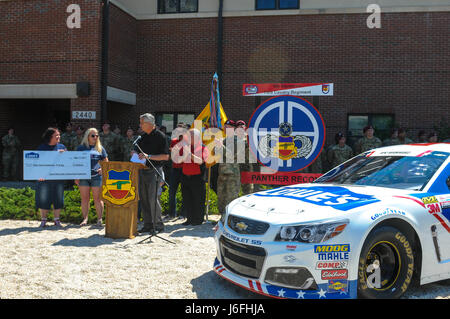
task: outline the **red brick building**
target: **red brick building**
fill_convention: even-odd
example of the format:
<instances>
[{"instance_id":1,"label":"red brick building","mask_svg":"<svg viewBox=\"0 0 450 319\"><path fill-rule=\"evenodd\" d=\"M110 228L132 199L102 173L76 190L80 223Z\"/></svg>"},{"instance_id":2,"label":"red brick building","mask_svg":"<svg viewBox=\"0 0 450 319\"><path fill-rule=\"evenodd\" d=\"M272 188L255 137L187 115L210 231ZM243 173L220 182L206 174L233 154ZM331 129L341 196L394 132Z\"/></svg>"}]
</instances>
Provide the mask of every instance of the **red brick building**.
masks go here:
<instances>
[{"instance_id":1,"label":"red brick building","mask_svg":"<svg viewBox=\"0 0 450 319\"><path fill-rule=\"evenodd\" d=\"M334 83L334 96L313 99L327 126L327 145L331 144L337 130L357 135L366 123L372 123L383 138L393 125L407 128L414 139L420 129L429 131L437 126L448 125L450 109L450 5L447 0L413 1L414 6L407 5L408 1L395 0L390 8L381 6L381 28L368 28L366 7L352 7L349 0L286 1L290 5L297 5L287 10L280 10L284 0L274 0L275 10L259 10L260 0L191 0L187 1L151 0L1 0L0 5L0 132L5 135L7 127L13 124L26 149L35 148L44 129L56 123L61 127L68 121L88 127L93 126L100 128L102 121L107 120L123 129L130 125L137 128L139 115L145 112L157 114L159 120L169 128L178 120L190 120L208 103L212 76L217 70L220 76L222 103L228 118L248 120L256 106L265 99L242 96L242 84L247 83L300 83L327 82ZM72 29L67 26L68 6L75 2L80 6L81 27Z\"/></svg>"}]
</instances>

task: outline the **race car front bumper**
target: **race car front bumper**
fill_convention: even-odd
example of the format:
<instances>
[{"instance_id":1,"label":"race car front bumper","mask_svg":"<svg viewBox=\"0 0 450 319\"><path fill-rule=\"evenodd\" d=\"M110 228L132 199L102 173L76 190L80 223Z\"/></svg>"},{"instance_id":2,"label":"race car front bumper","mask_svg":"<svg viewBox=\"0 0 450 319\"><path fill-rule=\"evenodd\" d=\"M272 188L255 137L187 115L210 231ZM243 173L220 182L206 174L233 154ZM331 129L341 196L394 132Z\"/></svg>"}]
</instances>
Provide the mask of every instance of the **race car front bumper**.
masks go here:
<instances>
[{"instance_id":1,"label":"race car front bumper","mask_svg":"<svg viewBox=\"0 0 450 319\"><path fill-rule=\"evenodd\" d=\"M295 245L277 242L268 242L255 239L255 236L237 236L225 230L219 222L215 236L217 255L214 265L214 271L223 278L237 285L254 292L276 298L313 299L329 298L340 299L357 298L357 280L349 280L347 269L330 269L334 274L333 278L324 279L322 270L316 269L319 264L313 252L314 248L309 245ZM339 272L345 276L339 276Z\"/></svg>"}]
</instances>

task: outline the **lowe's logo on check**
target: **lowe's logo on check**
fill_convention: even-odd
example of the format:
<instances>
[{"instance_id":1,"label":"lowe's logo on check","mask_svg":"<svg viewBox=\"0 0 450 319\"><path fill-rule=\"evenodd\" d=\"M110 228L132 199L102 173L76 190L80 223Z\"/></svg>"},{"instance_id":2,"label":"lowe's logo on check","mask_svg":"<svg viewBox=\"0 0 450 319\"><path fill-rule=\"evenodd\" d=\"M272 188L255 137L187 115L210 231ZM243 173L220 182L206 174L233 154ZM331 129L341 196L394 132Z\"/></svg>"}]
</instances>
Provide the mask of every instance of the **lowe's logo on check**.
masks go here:
<instances>
[{"instance_id":1,"label":"lowe's logo on check","mask_svg":"<svg viewBox=\"0 0 450 319\"><path fill-rule=\"evenodd\" d=\"M25 156L25 158L30 159L37 159L39 158L39 154L34 152L29 152L31 153L26 153Z\"/></svg>"},{"instance_id":2,"label":"lowe's logo on check","mask_svg":"<svg viewBox=\"0 0 450 319\"><path fill-rule=\"evenodd\" d=\"M368 195L355 193L346 188L337 186L317 186L315 187L285 187L254 194L254 196L267 197L277 197L293 199L302 201L321 206L327 206L332 207L338 210L345 211L362 206L374 203L380 201L372 195Z\"/></svg>"}]
</instances>

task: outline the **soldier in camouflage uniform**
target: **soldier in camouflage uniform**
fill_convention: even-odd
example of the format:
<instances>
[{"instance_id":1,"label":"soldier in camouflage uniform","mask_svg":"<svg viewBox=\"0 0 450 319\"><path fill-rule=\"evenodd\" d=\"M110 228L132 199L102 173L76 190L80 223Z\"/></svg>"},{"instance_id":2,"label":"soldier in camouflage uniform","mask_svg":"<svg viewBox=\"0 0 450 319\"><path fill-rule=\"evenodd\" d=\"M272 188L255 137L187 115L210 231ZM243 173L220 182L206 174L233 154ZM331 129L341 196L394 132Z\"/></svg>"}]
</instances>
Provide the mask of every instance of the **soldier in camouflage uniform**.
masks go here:
<instances>
[{"instance_id":1,"label":"soldier in camouflage uniform","mask_svg":"<svg viewBox=\"0 0 450 319\"><path fill-rule=\"evenodd\" d=\"M17 136L14 135L14 131L13 127L8 129L8 134L3 137L2 138L3 153L2 157L3 171L3 180L14 180L17 176L17 166L19 158L18 157L18 153L21 147L21 143Z\"/></svg>"},{"instance_id":2,"label":"soldier in camouflage uniform","mask_svg":"<svg viewBox=\"0 0 450 319\"><path fill-rule=\"evenodd\" d=\"M354 153L357 155L372 149L382 146L382 143L380 139L374 136L374 130L373 126L369 125L363 128L364 137L358 140L355 144L354 149Z\"/></svg>"},{"instance_id":3,"label":"soldier in camouflage uniform","mask_svg":"<svg viewBox=\"0 0 450 319\"><path fill-rule=\"evenodd\" d=\"M240 167L240 172L251 172L253 169L252 165L249 160L249 147L247 141L246 123L242 120L240 120L236 122L236 131L237 138L243 140L243 142L245 146L245 162L243 163L239 163ZM254 184L246 183L248 184L242 184L241 187L243 195L245 195L250 194L254 192Z\"/></svg>"},{"instance_id":4,"label":"soldier in camouflage uniform","mask_svg":"<svg viewBox=\"0 0 450 319\"><path fill-rule=\"evenodd\" d=\"M425 131L424 130L420 130L418 134L418 136L416 142L419 143L427 143L427 135Z\"/></svg>"},{"instance_id":5,"label":"soldier in camouflage uniform","mask_svg":"<svg viewBox=\"0 0 450 319\"><path fill-rule=\"evenodd\" d=\"M81 145L82 140L84 136L84 129L81 125L77 126L76 131L75 149L80 145Z\"/></svg>"},{"instance_id":6,"label":"soldier in camouflage uniform","mask_svg":"<svg viewBox=\"0 0 450 319\"><path fill-rule=\"evenodd\" d=\"M126 137L124 138L123 145L122 150L123 148L123 161L130 161L130 160L132 156L132 152L134 149L133 143L136 139L138 137L134 134L134 130L132 128L128 128L126 132Z\"/></svg>"},{"instance_id":7,"label":"soldier in camouflage uniform","mask_svg":"<svg viewBox=\"0 0 450 319\"><path fill-rule=\"evenodd\" d=\"M346 136L340 132L335 135L336 144L329 148L327 155L327 159L331 166L333 168L353 157L353 151L351 147L346 144Z\"/></svg>"},{"instance_id":8,"label":"soldier in camouflage uniform","mask_svg":"<svg viewBox=\"0 0 450 319\"><path fill-rule=\"evenodd\" d=\"M407 133L406 129L402 128L400 128L398 132L398 136L399 144L410 144L414 142L406 136L407 134Z\"/></svg>"},{"instance_id":9,"label":"soldier in camouflage uniform","mask_svg":"<svg viewBox=\"0 0 450 319\"><path fill-rule=\"evenodd\" d=\"M110 160L113 161L121 161L123 158L123 154L121 142L120 137L116 134L110 130L110 123L104 123L102 127L102 132L99 132L100 140L107 153Z\"/></svg>"},{"instance_id":10,"label":"soldier in camouflage uniform","mask_svg":"<svg viewBox=\"0 0 450 319\"><path fill-rule=\"evenodd\" d=\"M433 131L428 134L428 143L437 143L438 141L438 136L437 132Z\"/></svg>"},{"instance_id":11,"label":"soldier in camouflage uniform","mask_svg":"<svg viewBox=\"0 0 450 319\"><path fill-rule=\"evenodd\" d=\"M240 179L240 171L239 164L237 161L237 136L234 134L235 122L231 120L227 120L225 124L225 130L229 132L232 130L231 134L227 135L223 142L223 150L224 158L223 163L219 163L218 171L217 194L217 205L220 214L224 214L226 205L228 205L234 199L238 198L241 186ZM227 163L227 158L233 162ZM231 143L234 143L234 150L232 147Z\"/></svg>"},{"instance_id":12,"label":"soldier in camouflage uniform","mask_svg":"<svg viewBox=\"0 0 450 319\"><path fill-rule=\"evenodd\" d=\"M383 141L383 146L387 146L396 145L400 144L398 137L399 130L396 128L395 128L391 130L391 137Z\"/></svg>"},{"instance_id":13,"label":"soldier in camouflage uniform","mask_svg":"<svg viewBox=\"0 0 450 319\"><path fill-rule=\"evenodd\" d=\"M69 122L66 126L66 130L62 135L61 133L60 140L61 144L65 145L68 151L74 151L78 145L77 144L77 136L75 132L73 132L72 125L73 124Z\"/></svg>"},{"instance_id":14,"label":"soldier in camouflage uniform","mask_svg":"<svg viewBox=\"0 0 450 319\"><path fill-rule=\"evenodd\" d=\"M121 153L118 153L117 156L117 161L122 161L124 160L124 156L123 156L125 151L124 149L126 141L126 136L125 136L121 134L121 130L118 125L116 125L113 131L117 136L118 140L118 143L120 147L120 150L117 151Z\"/></svg>"}]
</instances>

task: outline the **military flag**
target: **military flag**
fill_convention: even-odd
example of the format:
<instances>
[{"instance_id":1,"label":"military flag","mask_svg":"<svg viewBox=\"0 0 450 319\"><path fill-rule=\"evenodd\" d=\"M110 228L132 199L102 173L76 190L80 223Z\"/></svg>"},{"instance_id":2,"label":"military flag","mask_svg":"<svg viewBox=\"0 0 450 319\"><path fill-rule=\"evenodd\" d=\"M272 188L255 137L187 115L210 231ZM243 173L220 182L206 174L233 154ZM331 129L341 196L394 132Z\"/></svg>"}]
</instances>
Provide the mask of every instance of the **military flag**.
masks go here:
<instances>
[{"instance_id":1,"label":"military flag","mask_svg":"<svg viewBox=\"0 0 450 319\"><path fill-rule=\"evenodd\" d=\"M202 121L202 129L213 128L218 128L223 130L224 124L227 120L227 117L220 101L219 82L217 73L215 73L212 80L211 87L211 92L210 99L208 103L196 119L197 120Z\"/></svg>"},{"instance_id":2,"label":"military flag","mask_svg":"<svg viewBox=\"0 0 450 319\"><path fill-rule=\"evenodd\" d=\"M224 130L225 124L227 117L220 101L219 82L217 73L215 73L212 80L211 87L210 99L208 103L199 115L195 120L197 121L201 121L202 132L209 128L215 128L219 129L222 135L221 138L223 138L225 134ZM211 160L212 156L210 160L205 163L208 170L208 184L206 198L206 221L208 222L209 205L211 201L209 192L210 188L211 176L211 167L216 164L216 160ZM205 143L210 150L214 149L212 142L215 140L210 136L212 135L202 134L203 143ZM211 155L214 156L214 151L212 151Z\"/></svg>"}]
</instances>

